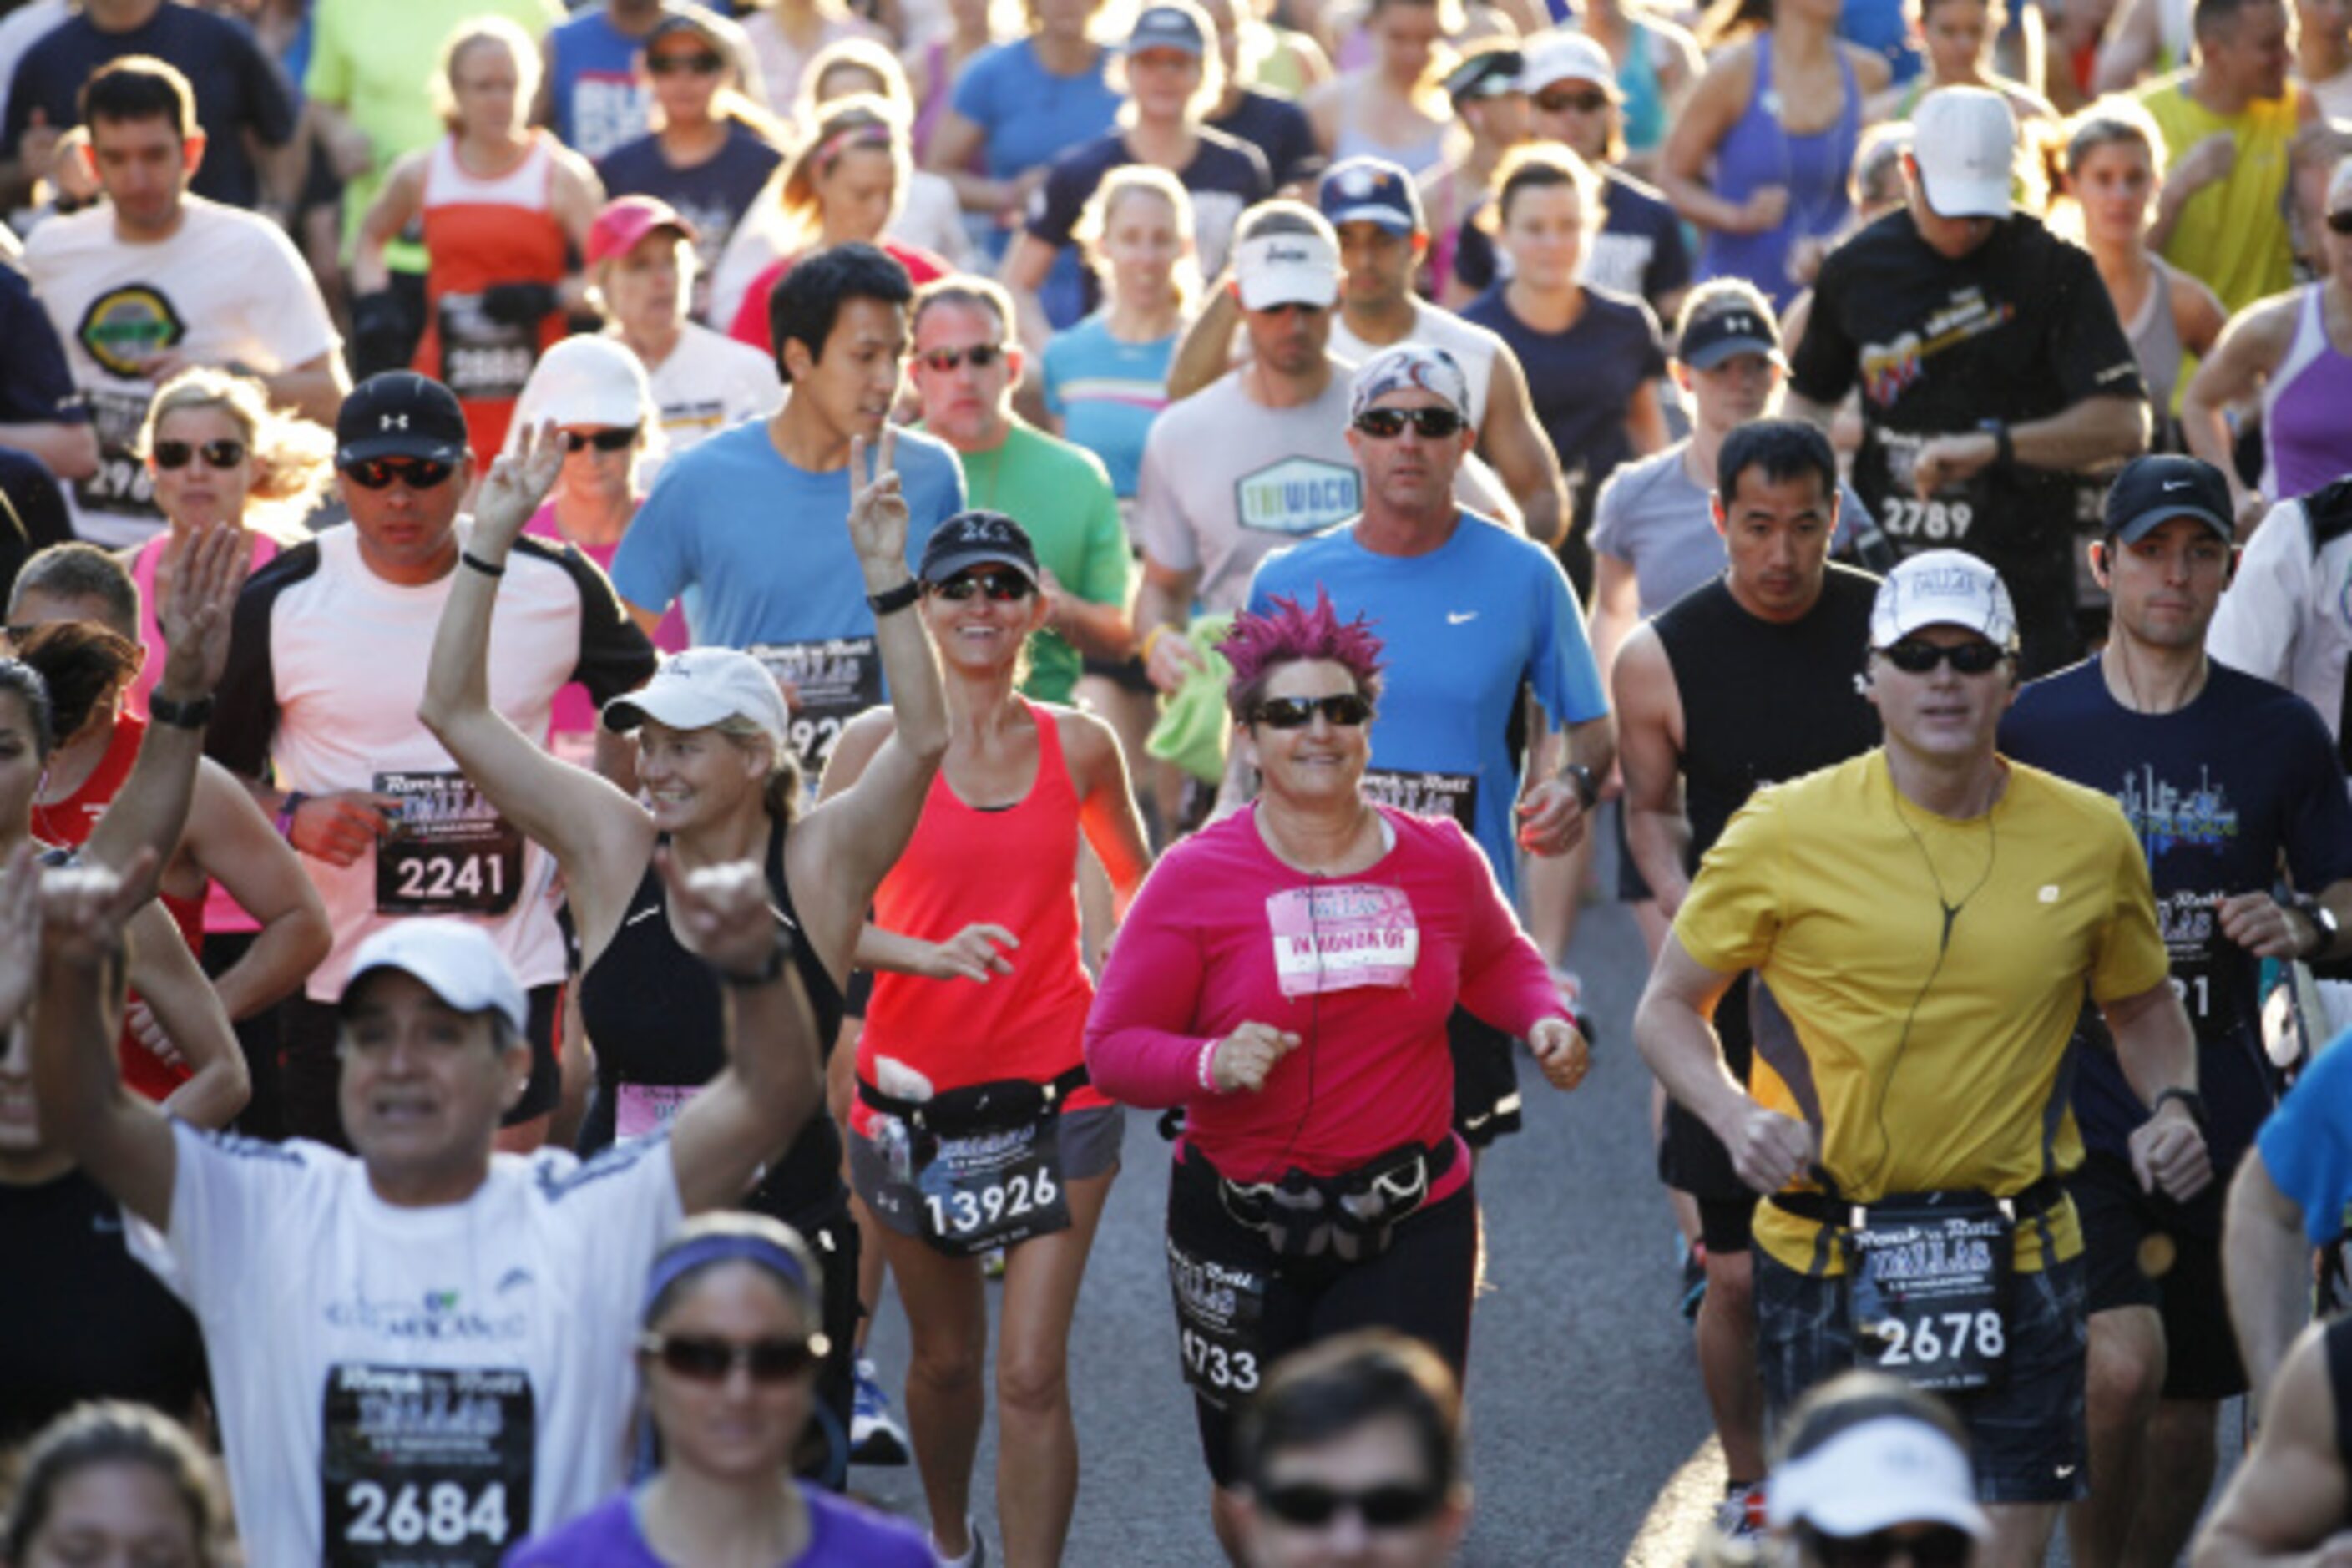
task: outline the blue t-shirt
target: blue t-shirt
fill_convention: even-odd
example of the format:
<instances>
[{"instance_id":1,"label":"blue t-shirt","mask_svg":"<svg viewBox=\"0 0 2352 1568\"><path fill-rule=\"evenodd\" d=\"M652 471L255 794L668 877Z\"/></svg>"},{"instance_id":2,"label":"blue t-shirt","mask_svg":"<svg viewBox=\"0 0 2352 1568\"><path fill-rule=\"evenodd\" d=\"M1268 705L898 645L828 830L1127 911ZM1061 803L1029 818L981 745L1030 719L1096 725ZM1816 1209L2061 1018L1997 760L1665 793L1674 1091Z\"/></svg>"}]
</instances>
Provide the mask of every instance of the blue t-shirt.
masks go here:
<instances>
[{"instance_id":1,"label":"blue t-shirt","mask_svg":"<svg viewBox=\"0 0 2352 1568\"><path fill-rule=\"evenodd\" d=\"M1577 525L1588 529L1599 487L1634 453L1625 425L1631 404L1642 387L1664 374L1665 363L1657 321L1644 301L1587 285L1585 309L1565 332L1542 331L1522 321L1506 303L1507 285L1498 282L1465 307L1460 315L1497 333L1511 347L1525 372L1535 416L1551 442L1569 489Z\"/></svg>"},{"instance_id":2,"label":"blue t-shirt","mask_svg":"<svg viewBox=\"0 0 2352 1568\"><path fill-rule=\"evenodd\" d=\"M912 1527L802 1482L796 1483L810 1512L811 1538L805 1549L782 1568L932 1568L934 1559L923 1534ZM507 1559L506 1568L666 1568L646 1541L636 1515L636 1493L619 1494L556 1531L519 1546Z\"/></svg>"},{"instance_id":3,"label":"blue t-shirt","mask_svg":"<svg viewBox=\"0 0 2352 1568\"><path fill-rule=\"evenodd\" d=\"M1515 898L1517 766L1507 739L1523 684L1530 686L1549 717L1564 726L1604 716L1609 710L1580 615L1565 575L1549 550L1466 511L1448 542L1427 554L1405 558L1374 553L1357 542L1353 524L1343 524L1265 559L1252 578L1248 608L1264 614L1277 595L1311 606L1321 585L1342 617L1367 615L1385 646L1383 691L1372 732L1369 795L1428 815L1451 815L1484 848L1507 899Z\"/></svg>"},{"instance_id":4,"label":"blue t-shirt","mask_svg":"<svg viewBox=\"0 0 2352 1568\"><path fill-rule=\"evenodd\" d=\"M593 161L647 131L651 87L637 79L633 65L646 40L620 32L604 5L596 5L555 26L549 33L550 86L557 139Z\"/></svg>"},{"instance_id":5,"label":"blue t-shirt","mask_svg":"<svg viewBox=\"0 0 2352 1568\"><path fill-rule=\"evenodd\" d=\"M1052 337L1042 358L1045 408L1063 421L1066 438L1094 452L1104 464L1118 497L1133 497L1148 431L1168 403L1167 384L1177 333L1153 342L1131 343L1119 341L1108 331L1107 315L1099 313Z\"/></svg>"},{"instance_id":6,"label":"blue t-shirt","mask_svg":"<svg viewBox=\"0 0 2352 1568\"><path fill-rule=\"evenodd\" d=\"M14 267L0 262L0 424L32 423L87 423L89 414L71 376L58 336L26 278Z\"/></svg>"},{"instance_id":7,"label":"blue t-shirt","mask_svg":"<svg viewBox=\"0 0 2352 1568\"><path fill-rule=\"evenodd\" d=\"M2271 683L2214 663L2203 691L2177 713L2148 715L2128 710L2110 694L2099 659L2095 658L2026 686L2000 726L2000 749L2008 757L2116 796L2147 853L2172 975L2200 1039L2199 1086L2208 1106L2208 1142L2221 1187L2272 1105L2276 1087L2260 1037L2259 959L2221 934L2214 907L2222 897L2270 889L2283 849L2297 887L2315 891L2352 873L2352 804L2325 723L2305 700ZM2148 1115L2101 1032L2079 1056L2072 1101L2087 1147L2127 1159L2127 1137Z\"/></svg>"},{"instance_id":8,"label":"blue t-shirt","mask_svg":"<svg viewBox=\"0 0 2352 1568\"><path fill-rule=\"evenodd\" d=\"M814 474L793 466L776 450L765 422L754 419L714 436L666 464L614 557L611 575L621 595L635 606L656 610L683 597L694 643L735 647L872 637L875 627L863 576L845 526L851 493L848 468ZM910 517L906 548L910 569L935 527L965 505L961 468L953 450L934 437L902 428L896 436L896 462Z\"/></svg>"},{"instance_id":9,"label":"blue t-shirt","mask_svg":"<svg viewBox=\"0 0 2352 1568\"><path fill-rule=\"evenodd\" d=\"M1212 128L1256 146L1265 159L1274 186L1278 188L1307 181L1319 172L1324 160L1305 111L1290 99L1246 87L1232 112L1206 121Z\"/></svg>"},{"instance_id":10,"label":"blue t-shirt","mask_svg":"<svg viewBox=\"0 0 2352 1568\"><path fill-rule=\"evenodd\" d=\"M2257 1143L2266 1171L2276 1188L2302 1209L2305 1235L2315 1247L2328 1246L2352 1227L2352 1034L2347 1034L2318 1053L2261 1130Z\"/></svg>"},{"instance_id":11,"label":"blue t-shirt","mask_svg":"<svg viewBox=\"0 0 2352 1568\"><path fill-rule=\"evenodd\" d=\"M1092 309L1097 290L1094 277L1081 267L1072 237L1085 205L1108 173L1137 162L1122 133L1113 132L1064 155L1055 163L1043 187L1033 196L1026 232L1057 249L1055 266L1039 293L1050 323L1058 330L1075 323ZM1213 130L1200 131L1194 156L1177 175L1192 196L1194 218L1193 236L1202 274L1213 277L1224 267L1231 237L1244 210L1273 194L1265 157L1254 145Z\"/></svg>"},{"instance_id":12,"label":"blue t-shirt","mask_svg":"<svg viewBox=\"0 0 2352 1568\"><path fill-rule=\"evenodd\" d=\"M196 120L208 137L203 163L189 183L194 194L231 205L251 209L261 196L258 175L246 143L248 132L266 147L282 147L292 138L296 121L294 89L244 23L190 5L165 4L142 25L121 32L102 31L86 14L71 15L34 44L18 62L8 90L5 124L0 128L0 148L14 158L37 108L51 128L64 130L81 123L77 96L97 68L124 56L145 55L163 59L186 76L193 89Z\"/></svg>"},{"instance_id":13,"label":"blue t-shirt","mask_svg":"<svg viewBox=\"0 0 2352 1568\"><path fill-rule=\"evenodd\" d=\"M997 180L1010 180L1112 130L1123 100L1105 79L1108 51L1098 51L1091 68L1067 78L1046 71L1026 37L992 47L971 59L957 78L950 102L954 111L983 131L982 158L986 174ZM992 229L991 249L1000 255L1010 237L1009 230Z\"/></svg>"},{"instance_id":14,"label":"blue t-shirt","mask_svg":"<svg viewBox=\"0 0 2352 1568\"><path fill-rule=\"evenodd\" d=\"M729 121L727 139L714 156L692 167L676 168L664 157L657 136L649 133L619 145L596 162L596 168L609 198L640 194L663 199L694 225L698 234L696 249L701 264L698 283L707 280L724 251L734 228L782 160L782 152L739 121Z\"/></svg>"}]
</instances>

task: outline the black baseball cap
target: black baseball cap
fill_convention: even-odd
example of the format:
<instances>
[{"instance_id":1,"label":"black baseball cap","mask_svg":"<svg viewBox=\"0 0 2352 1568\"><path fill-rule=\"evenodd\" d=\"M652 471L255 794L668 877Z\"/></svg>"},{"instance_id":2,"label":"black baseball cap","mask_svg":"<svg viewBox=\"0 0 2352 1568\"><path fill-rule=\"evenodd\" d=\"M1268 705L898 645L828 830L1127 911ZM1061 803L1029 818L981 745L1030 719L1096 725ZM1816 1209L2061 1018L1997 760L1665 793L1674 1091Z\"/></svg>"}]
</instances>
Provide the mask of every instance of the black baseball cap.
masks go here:
<instances>
[{"instance_id":1,"label":"black baseball cap","mask_svg":"<svg viewBox=\"0 0 2352 1568\"><path fill-rule=\"evenodd\" d=\"M465 459L469 443L465 416L455 395L443 384L411 370L382 372L362 381L343 402L336 422L336 464L341 468L380 458L410 458L455 465Z\"/></svg>"},{"instance_id":2,"label":"black baseball cap","mask_svg":"<svg viewBox=\"0 0 2352 1568\"><path fill-rule=\"evenodd\" d=\"M1039 566L1032 540L1022 525L1003 512L983 510L971 510L950 516L935 530L925 545L917 574L926 584L940 584L976 565L1001 564L1019 572L1034 587L1039 581Z\"/></svg>"},{"instance_id":3,"label":"black baseball cap","mask_svg":"<svg viewBox=\"0 0 2352 1568\"><path fill-rule=\"evenodd\" d=\"M1769 309L1742 290L1726 292L1703 299L1693 308L1676 345L1675 357L1690 370L1710 370L1737 356L1750 353L1761 355L1776 363L1785 364L1778 325Z\"/></svg>"},{"instance_id":4,"label":"black baseball cap","mask_svg":"<svg viewBox=\"0 0 2352 1568\"><path fill-rule=\"evenodd\" d=\"M1457 104L1466 100L1491 99L1523 91L1519 79L1524 68L1524 57L1519 49L1505 46L1475 51L1465 56L1444 79L1442 86L1450 100Z\"/></svg>"},{"instance_id":5,"label":"black baseball cap","mask_svg":"<svg viewBox=\"0 0 2352 1568\"><path fill-rule=\"evenodd\" d=\"M2105 531L2125 544L2134 543L2173 517L2190 517L2205 523L2226 542L2235 543L2234 509L2226 479L2218 468L2197 458L2160 453L2134 458L2120 471L2107 495L2103 516Z\"/></svg>"}]
</instances>

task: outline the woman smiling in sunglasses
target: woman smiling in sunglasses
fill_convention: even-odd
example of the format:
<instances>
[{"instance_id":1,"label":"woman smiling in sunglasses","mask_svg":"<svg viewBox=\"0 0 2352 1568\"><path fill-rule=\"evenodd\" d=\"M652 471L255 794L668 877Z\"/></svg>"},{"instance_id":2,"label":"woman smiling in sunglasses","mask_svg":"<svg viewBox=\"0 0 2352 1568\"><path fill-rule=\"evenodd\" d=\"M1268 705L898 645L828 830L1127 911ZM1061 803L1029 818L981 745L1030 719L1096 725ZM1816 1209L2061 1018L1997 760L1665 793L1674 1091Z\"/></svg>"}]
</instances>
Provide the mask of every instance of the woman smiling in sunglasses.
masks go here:
<instances>
[{"instance_id":1,"label":"woman smiling in sunglasses","mask_svg":"<svg viewBox=\"0 0 2352 1568\"><path fill-rule=\"evenodd\" d=\"M659 1445L660 1467L638 1485L509 1557L510 1568L656 1568L668 1563L760 1563L792 1568L931 1568L932 1558L917 1532L789 1478L789 1459L814 1401L815 1368L828 1347L821 1324L823 1292L817 1265L798 1235L774 1219L723 1212L691 1220L656 1258L649 1272L637 1359L646 1421Z\"/></svg>"},{"instance_id":2,"label":"woman smiling in sunglasses","mask_svg":"<svg viewBox=\"0 0 2352 1568\"><path fill-rule=\"evenodd\" d=\"M1077 1447L1066 1383L1068 1331L1086 1261L1118 1163L1121 1112L1086 1081L1081 1037L1094 989L1081 961L1076 876L1081 830L1123 902L1139 884L1150 858L1116 736L1105 722L1075 710L1028 701L1016 691L1027 644L1045 617L1034 545L1019 523L999 512L972 510L947 520L929 538L919 568L923 617L944 667L950 742L908 845L875 894L875 924L859 945L859 963L880 971L859 1043L849 1171L899 1289L913 1339L906 1405L940 1559L971 1563L980 1549L966 1510L982 1417L986 1319L980 1254L1001 1246L1006 1257L995 1388L1001 1449L997 1500L1009 1566L1059 1562L1077 1488ZM824 797L854 785L894 724L877 710L847 729L825 769Z\"/></svg>"},{"instance_id":3,"label":"woman smiling in sunglasses","mask_svg":"<svg viewBox=\"0 0 2352 1568\"><path fill-rule=\"evenodd\" d=\"M1560 1088L1580 1079L1588 1058L1540 956L1520 931L1480 850L1454 822L1370 804L1362 791L1371 716L1381 691L1381 645L1360 618L1346 623L1320 593L1311 611L1286 598L1239 617L1222 648L1234 669L1228 698L1238 745L1264 778L1259 800L1175 847L1142 889L1109 962L1087 1030L1087 1061L1101 1089L1132 1105L1185 1108L1169 1200L1167 1242L1182 1363L1215 1490L1212 1516L1231 1553L1238 1527L1234 1415L1283 1353L1349 1329L1388 1325L1430 1342L1459 1375L1467 1355L1476 1233L1471 1157L1453 1128L1454 1072L1447 1024L1456 1004L1530 1044Z\"/></svg>"}]
</instances>

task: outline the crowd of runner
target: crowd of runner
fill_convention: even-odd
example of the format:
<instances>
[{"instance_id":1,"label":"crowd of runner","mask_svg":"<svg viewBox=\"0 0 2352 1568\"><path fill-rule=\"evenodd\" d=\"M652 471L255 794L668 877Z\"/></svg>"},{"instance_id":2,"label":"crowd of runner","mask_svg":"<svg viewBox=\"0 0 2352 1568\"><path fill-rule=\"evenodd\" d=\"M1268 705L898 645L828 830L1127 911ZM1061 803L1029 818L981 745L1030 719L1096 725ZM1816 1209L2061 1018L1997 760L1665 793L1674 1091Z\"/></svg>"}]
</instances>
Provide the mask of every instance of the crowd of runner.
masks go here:
<instances>
[{"instance_id":1,"label":"crowd of runner","mask_svg":"<svg viewBox=\"0 0 2352 1568\"><path fill-rule=\"evenodd\" d=\"M2039 1564L2063 1528L2077 1565L2352 1559L2352 9L2319 0L1723 0L1696 15L1635 0L19 0L0 9L0 1237L19 1263L0 1314L1 1563L1054 1564L1093 1506L1069 1345L1133 1107L1166 1139L1167 1342L1196 1413L1209 1523L1234 1563L1446 1563L1472 1517L1462 1379L1484 1301L1480 1171L1532 1093L1574 1091L1602 1050L1648 1064L1662 1202L1728 1485L1698 1552L1712 1563ZM1651 963L1629 1040L1597 1041L1571 953L1581 904L1630 905ZM898 1521L857 1500L856 1467L913 1465L924 1517ZM904 1311L911 1355L890 1387L866 1350L878 1311ZM2225 1402L2243 1398L2254 1436L2214 1501ZM975 1456L994 1424L994 1507L974 1508Z\"/></svg>"}]
</instances>

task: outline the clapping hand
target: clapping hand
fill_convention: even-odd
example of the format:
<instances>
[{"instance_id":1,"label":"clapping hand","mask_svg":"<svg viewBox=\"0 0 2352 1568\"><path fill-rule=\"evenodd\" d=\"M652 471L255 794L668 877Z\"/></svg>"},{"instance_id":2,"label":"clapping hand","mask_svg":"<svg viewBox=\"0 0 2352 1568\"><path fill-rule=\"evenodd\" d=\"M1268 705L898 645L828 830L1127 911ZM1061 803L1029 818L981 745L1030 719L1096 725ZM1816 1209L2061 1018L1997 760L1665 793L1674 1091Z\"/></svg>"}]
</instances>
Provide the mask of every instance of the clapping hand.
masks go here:
<instances>
[{"instance_id":1,"label":"clapping hand","mask_svg":"<svg viewBox=\"0 0 2352 1568\"><path fill-rule=\"evenodd\" d=\"M565 453L564 443L555 423L551 419L536 427L521 426L513 450L497 457L475 498L472 543L477 552L497 563L545 500L561 471Z\"/></svg>"}]
</instances>

